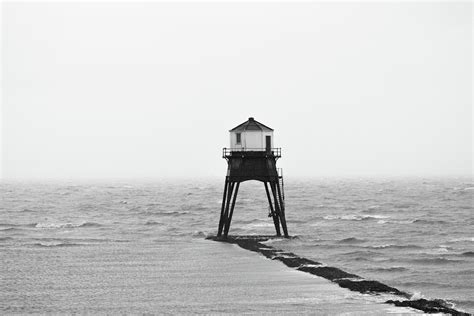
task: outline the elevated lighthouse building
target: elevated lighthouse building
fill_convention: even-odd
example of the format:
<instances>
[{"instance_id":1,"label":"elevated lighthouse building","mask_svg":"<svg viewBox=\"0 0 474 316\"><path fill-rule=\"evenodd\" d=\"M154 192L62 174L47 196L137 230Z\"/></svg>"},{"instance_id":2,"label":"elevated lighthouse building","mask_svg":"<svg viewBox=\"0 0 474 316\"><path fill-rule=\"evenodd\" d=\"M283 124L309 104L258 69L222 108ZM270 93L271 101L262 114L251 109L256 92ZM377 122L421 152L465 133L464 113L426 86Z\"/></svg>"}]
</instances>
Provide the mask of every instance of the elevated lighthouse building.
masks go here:
<instances>
[{"instance_id":1,"label":"elevated lighthouse building","mask_svg":"<svg viewBox=\"0 0 474 316\"><path fill-rule=\"evenodd\" d=\"M249 151L253 150L260 151L264 149L273 147L273 129L270 128L261 123L254 120L251 116L248 121L245 122L230 130L230 148L236 151L240 150Z\"/></svg>"},{"instance_id":2,"label":"elevated lighthouse building","mask_svg":"<svg viewBox=\"0 0 474 316\"><path fill-rule=\"evenodd\" d=\"M218 236L227 236L229 231L240 183L250 180L256 180L264 183L266 193L269 204L270 212L270 216L273 220L277 236L281 236L281 228L285 237L289 237L286 222L282 172L277 169L276 164L277 160L281 157L281 148L273 148L273 129L261 123L250 117L247 121L230 130L230 148L223 148L223 156L227 161L228 165L218 230Z\"/></svg>"}]
</instances>

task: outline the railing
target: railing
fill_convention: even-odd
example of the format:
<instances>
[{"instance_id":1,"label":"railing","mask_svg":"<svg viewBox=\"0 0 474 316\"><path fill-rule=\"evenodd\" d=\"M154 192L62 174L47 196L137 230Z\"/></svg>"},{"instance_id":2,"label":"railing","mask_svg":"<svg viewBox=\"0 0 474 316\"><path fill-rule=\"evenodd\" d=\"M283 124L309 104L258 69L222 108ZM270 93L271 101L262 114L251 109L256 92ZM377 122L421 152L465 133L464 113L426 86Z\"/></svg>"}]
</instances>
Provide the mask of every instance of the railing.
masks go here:
<instances>
[{"instance_id":1,"label":"railing","mask_svg":"<svg viewBox=\"0 0 474 316\"><path fill-rule=\"evenodd\" d=\"M277 168L278 177L281 178L283 178L283 169L281 168Z\"/></svg>"},{"instance_id":2,"label":"railing","mask_svg":"<svg viewBox=\"0 0 474 316\"><path fill-rule=\"evenodd\" d=\"M232 156L244 154L247 152L258 152L265 153L274 157L279 158L281 157L281 148L249 148L245 147L247 148L223 148L223 152L222 156L223 158L227 158Z\"/></svg>"}]
</instances>

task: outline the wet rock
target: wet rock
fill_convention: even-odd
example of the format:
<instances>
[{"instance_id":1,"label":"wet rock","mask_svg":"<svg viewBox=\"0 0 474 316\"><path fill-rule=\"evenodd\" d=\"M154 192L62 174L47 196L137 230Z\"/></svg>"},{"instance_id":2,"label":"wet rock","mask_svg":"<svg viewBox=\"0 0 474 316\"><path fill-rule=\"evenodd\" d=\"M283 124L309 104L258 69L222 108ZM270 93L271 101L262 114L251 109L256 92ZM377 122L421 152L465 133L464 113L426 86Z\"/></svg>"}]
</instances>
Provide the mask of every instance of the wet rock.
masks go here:
<instances>
[{"instance_id":1,"label":"wet rock","mask_svg":"<svg viewBox=\"0 0 474 316\"><path fill-rule=\"evenodd\" d=\"M397 295L408 296L408 294L400 291L398 289L388 286L377 281L365 280L357 280L339 279L334 281L340 286L344 288L347 288L351 290L363 293L391 293Z\"/></svg>"},{"instance_id":2,"label":"wet rock","mask_svg":"<svg viewBox=\"0 0 474 316\"><path fill-rule=\"evenodd\" d=\"M291 254L293 257L280 256L282 255L280 253L279 255L273 258L273 260L277 260L282 262L289 267L295 268L308 264L317 265L321 264L315 261L304 258L299 257L295 256L297 255Z\"/></svg>"},{"instance_id":3,"label":"wet rock","mask_svg":"<svg viewBox=\"0 0 474 316\"><path fill-rule=\"evenodd\" d=\"M333 281L338 279L349 278L359 278L360 280L360 277L354 274L351 274L337 268L333 267L299 267L298 270L310 273L327 279Z\"/></svg>"}]
</instances>

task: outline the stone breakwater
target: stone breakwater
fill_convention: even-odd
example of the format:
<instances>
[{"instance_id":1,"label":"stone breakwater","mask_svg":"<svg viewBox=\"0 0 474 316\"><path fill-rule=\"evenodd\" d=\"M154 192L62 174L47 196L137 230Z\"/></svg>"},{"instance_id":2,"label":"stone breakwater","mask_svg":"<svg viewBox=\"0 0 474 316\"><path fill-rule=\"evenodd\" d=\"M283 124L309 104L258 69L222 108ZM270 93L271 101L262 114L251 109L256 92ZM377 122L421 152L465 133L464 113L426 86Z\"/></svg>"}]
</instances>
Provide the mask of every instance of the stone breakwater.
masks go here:
<instances>
[{"instance_id":1,"label":"stone breakwater","mask_svg":"<svg viewBox=\"0 0 474 316\"><path fill-rule=\"evenodd\" d=\"M453 315L471 315L457 310L449 306L448 302L438 299L421 299L411 300L412 295L381 283L373 280L367 280L359 276L334 267L329 267L321 263L305 258L300 257L293 253L280 250L274 248L263 243L275 236L241 236L215 237L213 236L206 238L211 240L236 244L242 248L259 253L272 260L277 260L289 267L327 279L337 284L341 287L354 291L366 294L382 294L384 293L399 296L401 300L389 300L384 303L396 305L397 306L410 307L428 313L443 313Z\"/></svg>"}]
</instances>

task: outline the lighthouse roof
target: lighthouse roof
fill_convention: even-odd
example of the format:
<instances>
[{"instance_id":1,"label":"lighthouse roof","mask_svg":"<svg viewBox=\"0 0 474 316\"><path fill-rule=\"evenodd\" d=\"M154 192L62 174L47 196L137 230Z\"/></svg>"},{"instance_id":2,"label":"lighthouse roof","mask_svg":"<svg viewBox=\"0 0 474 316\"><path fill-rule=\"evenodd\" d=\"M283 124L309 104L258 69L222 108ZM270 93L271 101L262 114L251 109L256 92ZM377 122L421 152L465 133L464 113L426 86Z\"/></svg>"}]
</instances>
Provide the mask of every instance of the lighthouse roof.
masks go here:
<instances>
[{"instance_id":1,"label":"lighthouse roof","mask_svg":"<svg viewBox=\"0 0 474 316\"><path fill-rule=\"evenodd\" d=\"M250 130L261 131L273 131L273 129L257 121L252 117L250 117L247 121L235 127L228 132L238 132Z\"/></svg>"}]
</instances>

